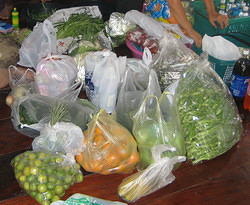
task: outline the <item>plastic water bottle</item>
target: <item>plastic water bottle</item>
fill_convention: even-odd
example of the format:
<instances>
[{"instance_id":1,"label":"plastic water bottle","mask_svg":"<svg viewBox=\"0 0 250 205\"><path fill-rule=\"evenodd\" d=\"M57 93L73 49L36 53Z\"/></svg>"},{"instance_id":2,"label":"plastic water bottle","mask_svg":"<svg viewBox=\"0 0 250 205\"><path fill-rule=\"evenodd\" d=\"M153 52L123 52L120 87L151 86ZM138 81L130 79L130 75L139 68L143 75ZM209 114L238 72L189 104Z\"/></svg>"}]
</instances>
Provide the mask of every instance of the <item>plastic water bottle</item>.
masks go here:
<instances>
[{"instance_id":1,"label":"plastic water bottle","mask_svg":"<svg viewBox=\"0 0 250 205\"><path fill-rule=\"evenodd\" d=\"M11 14L12 14L12 26L15 28L19 28L19 13L16 8L14 8Z\"/></svg>"},{"instance_id":2,"label":"plastic water bottle","mask_svg":"<svg viewBox=\"0 0 250 205\"><path fill-rule=\"evenodd\" d=\"M220 1L219 12L220 14L225 15L226 13L226 0L222 0Z\"/></svg>"},{"instance_id":3,"label":"plastic water bottle","mask_svg":"<svg viewBox=\"0 0 250 205\"><path fill-rule=\"evenodd\" d=\"M243 54L241 58L235 63L232 75L232 80L230 86L230 90L235 99L242 100L246 94L247 89L249 80L250 80L250 63L249 50L247 49L245 50L243 50Z\"/></svg>"}]
</instances>

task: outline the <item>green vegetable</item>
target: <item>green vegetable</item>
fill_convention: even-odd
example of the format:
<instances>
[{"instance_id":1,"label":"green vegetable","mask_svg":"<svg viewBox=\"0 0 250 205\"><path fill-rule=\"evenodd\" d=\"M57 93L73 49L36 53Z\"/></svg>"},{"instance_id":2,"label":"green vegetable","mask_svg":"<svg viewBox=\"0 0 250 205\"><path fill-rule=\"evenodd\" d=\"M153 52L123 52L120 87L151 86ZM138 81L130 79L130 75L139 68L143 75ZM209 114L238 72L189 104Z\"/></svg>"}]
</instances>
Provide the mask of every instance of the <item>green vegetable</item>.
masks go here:
<instances>
[{"instance_id":1,"label":"green vegetable","mask_svg":"<svg viewBox=\"0 0 250 205\"><path fill-rule=\"evenodd\" d=\"M166 97L165 92L158 102L158 97L148 96L142 104L140 108L133 118L133 133L136 139L139 151L140 157L140 161L139 166L142 170L147 167L154 162L151 150L155 145L166 144L176 148L176 152L165 152L162 157L168 157L181 156L185 155L185 151L184 140L178 127L179 122L173 114L174 113L169 106L168 108L166 102ZM162 116L166 114L166 119ZM167 114L163 113L167 110ZM158 106L162 105L161 108Z\"/></svg>"},{"instance_id":2,"label":"green vegetable","mask_svg":"<svg viewBox=\"0 0 250 205\"><path fill-rule=\"evenodd\" d=\"M100 32L103 28L104 30L104 23L102 19L98 18L94 18L86 14L72 14L66 22L61 22L54 25L57 29L57 39L61 39L69 37L78 38L80 37L80 39L90 41L95 41L97 38L98 32Z\"/></svg>"},{"instance_id":3,"label":"green vegetable","mask_svg":"<svg viewBox=\"0 0 250 205\"><path fill-rule=\"evenodd\" d=\"M217 77L210 67L204 66L203 63L189 68L183 76L185 77L180 80L177 90L177 105L181 121L181 123L184 133L188 159L192 160L193 163L197 163L203 160L210 160L222 154L231 148L239 139L242 132L242 124L236 107L231 96L223 83L217 79Z\"/></svg>"},{"instance_id":4,"label":"green vegetable","mask_svg":"<svg viewBox=\"0 0 250 205\"><path fill-rule=\"evenodd\" d=\"M80 166L74 164L70 166L64 165L63 162L64 160L62 156L58 154L53 154L38 152L28 151L17 156L13 159L11 163L14 168L15 176L19 183L21 187L41 204L49 204L54 201L60 199L64 194L66 189L75 183L81 182L83 180L83 176L80 170ZM40 163L36 163L39 161Z\"/></svg>"}]
</instances>

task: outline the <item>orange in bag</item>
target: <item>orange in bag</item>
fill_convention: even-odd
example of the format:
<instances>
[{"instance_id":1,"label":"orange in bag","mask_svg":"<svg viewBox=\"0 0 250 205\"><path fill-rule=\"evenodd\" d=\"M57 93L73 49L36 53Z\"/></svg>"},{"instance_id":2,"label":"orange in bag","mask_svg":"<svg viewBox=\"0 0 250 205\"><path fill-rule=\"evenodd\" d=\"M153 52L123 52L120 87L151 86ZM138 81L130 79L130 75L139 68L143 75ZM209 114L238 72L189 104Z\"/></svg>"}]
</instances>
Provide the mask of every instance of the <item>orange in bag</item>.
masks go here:
<instances>
[{"instance_id":1,"label":"orange in bag","mask_svg":"<svg viewBox=\"0 0 250 205\"><path fill-rule=\"evenodd\" d=\"M84 146L83 151L78 155L76 157L77 162L87 171L106 175L116 173L131 173L139 161L139 155L137 149L137 145L135 140L131 133L124 127L117 122L108 114L104 110L100 110L98 114L94 117L88 125L88 129L84 133L84 138L83 142Z\"/></svg>"}]
</instances>

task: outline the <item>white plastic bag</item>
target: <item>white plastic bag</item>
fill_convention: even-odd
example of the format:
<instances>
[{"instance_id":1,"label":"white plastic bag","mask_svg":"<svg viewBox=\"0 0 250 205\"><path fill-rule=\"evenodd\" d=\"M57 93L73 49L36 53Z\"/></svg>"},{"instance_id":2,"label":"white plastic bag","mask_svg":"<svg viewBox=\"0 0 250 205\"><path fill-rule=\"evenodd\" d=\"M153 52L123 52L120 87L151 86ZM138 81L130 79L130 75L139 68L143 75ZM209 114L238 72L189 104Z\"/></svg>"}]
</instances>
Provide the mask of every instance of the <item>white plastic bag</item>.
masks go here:
<instances>
[{"instance_id":1,"label":"white plastic bag","mask_svg":"<svg viewBox=\"0 0 250 205\"><path fill-rule=\"evenodd\" d=\"M162 159L161 154L164 152L168 151L172 152L175 151L175 148L168 145L161 145L156 146L152 148L152 154L155 162L148 167L144 170L136 173L124 179L118 188L118 193L120 197L129 202L134 202L142 197L154 192L163 187L171 183L175 180L175 176L172 173L175 164L182 162L186 160L186 156L176 156L172 158L164 157Z\"/></svg>"},{"instance_id":2,"label":"white plastic bag","mask_svg":"<svg viewBox=\"0 0 250 205\"><path fill-rule=\"evenodd\" d=\"M40 136L34 139L32 143L32 146L33 150L38 151L57 153L57 152L74 156L80 153L83 149L83 143L80 142L82 142L84 137L81 128L77 126L72 123L66 122L59 122L52 126L50 124L46 124L44 128L40 131Z\"/></svg>"},{"instance_id":3,"label":"white plastic bag","mask_svg":"<svg viewBox=\"0 0 250 205\"><path fill-rule=\"evenodd\" d=\"M218 59L228 61L238 60L241 56L239 48L234 44L221 36L217 36L211 37L205 34L202 40L202 49L203 51L208 53L211 56Z\"/></svg>"},{"instance_id":4,"label":"white plastic bag","mask_svg":"<svg viewBox=\"0 0 250 205\"><path fill-rule=\"evenodd\" d=\"M148 60L129 59L127 63L127 69L119 93L117 100L116 111L116 117L118 122L119 122L128 129L132 131L133 122L131 117L133 112L137 110L143 101L144 98L149 95L156 95L160 98L161 92L156 72L152 69L149 68L149 62L145 62Z\"/></svg>"},{"instance_id":5,"label":"white plastic bag","mask_svg":"<svg viewBox=\"0 0 250 205\"><path fill-rule=\"evenodd\" d=\"M21 47L19 51L19 56L20 60L17 64L25 67L36 68L36 67L38 63L41 59L46 57L50 54L55 54L56 52L56 42L57 44L55 28L49 20L46 20L42 23L37 23L32 32L23 42Z\"/></svg>"},{"instance_id":6,"label":"white plastic bag","mask_svg":"<svg viewBox=\"0 0 250 205\"><path fill-rule=\"evenodd\" d=\"M54 56L49 56L45 58L40 61L36 68L35 83L38 90L41 95L54 97L59 95L71 87L76 79L78 70L75 62L73 58L69 56L63 55L52 55Z\"/></svg>"},{"instance_id":7,"label":"white plastic bag","mask_svg":"<svg viewBox=\"0 0 250 205\"><path fill-rule=\"evenodd\" d=\"M89 98L92 102L94 104L98 107L104 109L106 112L111 113L114 111L116 103L117 97L117 93L121 83L126 67L126 57L117 57L116 54L108 50L104 51L95 52L90 54L85 57L85 67L86 71L85 76L86 89L86 93Z\"/></svg>"}]
</instances>

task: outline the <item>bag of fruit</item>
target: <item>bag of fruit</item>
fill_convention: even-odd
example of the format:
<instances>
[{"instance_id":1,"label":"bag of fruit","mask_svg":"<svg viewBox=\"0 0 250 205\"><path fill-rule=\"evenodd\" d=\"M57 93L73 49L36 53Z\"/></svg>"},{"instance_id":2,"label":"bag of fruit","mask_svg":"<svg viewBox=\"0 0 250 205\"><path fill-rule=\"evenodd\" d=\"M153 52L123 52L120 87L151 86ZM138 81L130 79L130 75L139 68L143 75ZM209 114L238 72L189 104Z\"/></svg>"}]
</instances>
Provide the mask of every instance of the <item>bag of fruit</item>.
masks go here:
<instances>
[{"instance_id":1,"label":"bag of fruit","mask_svg":"<svg viewBox=\"0 0 250 205\"><path fill-rule=\"evenodd\" d=\"M108 114L104 110L100 110L98 114L94 116L90 123L88 125L88 129L84 132L84 136L83 143L84 147L81 153L75 157L77 161L87 171L106 175L116 173L130 173L135 167L139 159L136 142L131 134L128 130L118 123Z\"/></svg>"},{"instance_id":2,"label":"bag of fruit","mask_svg":"<svg viewBox=\"0 0 250 205\"><path fill-rule=\"evenodd\" d=\"M38 202L43 205L48 205L55 201L59 200L65 193L65 192L70 186L83 180L83 176L80 170L80 166L76 163L68 160L67 156L60 154L54 154L43 152L27 151L23 153L18 155L13 159L11 163L14 169L15 176L20 186L31 196Z\"/></svg>"}]
</instances>

